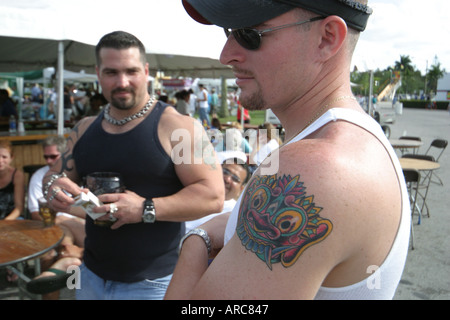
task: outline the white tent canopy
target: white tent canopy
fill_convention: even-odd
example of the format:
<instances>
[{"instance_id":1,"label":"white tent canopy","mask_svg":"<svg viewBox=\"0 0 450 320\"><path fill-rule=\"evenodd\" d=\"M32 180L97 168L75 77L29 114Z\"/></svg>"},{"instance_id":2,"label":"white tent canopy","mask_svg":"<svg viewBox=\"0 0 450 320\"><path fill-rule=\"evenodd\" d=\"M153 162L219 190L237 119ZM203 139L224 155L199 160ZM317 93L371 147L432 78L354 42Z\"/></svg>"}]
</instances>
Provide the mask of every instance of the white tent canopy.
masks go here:
<instances>
[{"instance_id":1,"label":"white tent canopy","mask_svg":"<svg viewBox=\"0 0 450 320\"><path fill-rule=\"evenodd\" d=\"M95 46L76 41L11 37L0 35L0 72L28 71L50 67L57 67L58 61L58 47L61 43L64 47L64 69L77 72L83 70L87 73L95 74ZM182 76L196 78L217 78L224 77L229 78L233 76L230 68L221 64L218 60L210 58L179 55L167 54L159 54L147 53L147 58L149 63L150 73L154 76L157 72L162 71L167 75L176 76L174 77Z\"/></svg>"},{"instance_id":2,"label":"white tent canopy","mask_svg":"<svg viewBox=\"0 0 450 320\"><path fill-rule=\"evenodd\" d=\"M88 73L94 73L95 65L95 45L104 34L117 30L124 30L134 34L141 39L146 47L151 74L162 71L167 75L188 77L229 78L233 76L230 68L222 65L217 59L221 48L215 48L215 54L206 53L211 47L208 39L225 38L220 28L207 28L196 23L186 14L179 0L149 1L128 0L126 6L116 7L113 2L105 0L90 1L80 0L75 3L53 0L22 0L8 1L0 0L0 72L34 70L55 67L58 72L59 108L63 105L62 99L63 69L78 72L83 69ZM63 119L59 118L58 133L63 133Z\"/></svg>"}]
</instances>

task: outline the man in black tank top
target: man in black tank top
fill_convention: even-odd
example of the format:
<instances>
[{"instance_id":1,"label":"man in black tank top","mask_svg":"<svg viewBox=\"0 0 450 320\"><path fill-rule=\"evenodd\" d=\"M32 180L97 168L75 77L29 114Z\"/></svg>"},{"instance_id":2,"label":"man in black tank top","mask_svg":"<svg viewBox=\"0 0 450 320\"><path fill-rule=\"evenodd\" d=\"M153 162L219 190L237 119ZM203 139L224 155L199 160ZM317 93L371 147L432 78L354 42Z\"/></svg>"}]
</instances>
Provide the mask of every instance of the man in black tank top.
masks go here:
<instances>
[{"instance_id":1,"label":"man in black tank top","mask_svg":"<svg viewBox=\"0 0 450 320\"><path fill-rule=\"evenodd\" d=\"M73 197L87 191L79 186L87 175L94 172L116 172L121 174L126 189L124 193L105 194L98 197L103 204L93 210L98 213L107 212L99 221L116 220L110 227L99 226L88 214L86 218L86 233L84 262L81 268L81 282L76 297L80 299L162 299L178 258L177 248L184 233L184 221L193 220L221 210L224 200L224 190L221 167L215 157L213 148L201 126L192 118L181 115L172 107L149 96L147 89L149 72L143 45L135 36L124 32L114 32L103 37L96 48L97 73L105 98L110 102L98 117L83 118L68 137L68 149L44 179L44 188L48 199L56 210L67 212L74 203Z\"/></svg>"}]
</instances>

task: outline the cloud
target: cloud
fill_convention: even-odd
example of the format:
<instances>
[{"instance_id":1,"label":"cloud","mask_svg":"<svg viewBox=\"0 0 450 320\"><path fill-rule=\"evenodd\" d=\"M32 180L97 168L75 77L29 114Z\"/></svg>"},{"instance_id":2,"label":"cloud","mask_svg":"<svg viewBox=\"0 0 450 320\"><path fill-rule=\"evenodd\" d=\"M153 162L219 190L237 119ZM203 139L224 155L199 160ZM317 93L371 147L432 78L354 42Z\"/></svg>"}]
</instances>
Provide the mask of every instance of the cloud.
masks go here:
<instances>
[{"instance_id":1,"label":"cloud","mask_svg":"<svg viewBox=\"0 0 450 320\"><path fill-rule=\"evenodd\" d=\"M398 61L401 55L408 55L416 67L424 73L427 65L432 66L436 55L443 68L450 72L450 43L447 38L450 33L450 25L446 19L450 10L450 1L444 0L432 0L425 2L417 0L400 0L394 1L374 0L368 2L375 11L370 19L366 31L362 33L353 62L361 70L372 68L384 69Z\"/></svg>"}]
</instances>

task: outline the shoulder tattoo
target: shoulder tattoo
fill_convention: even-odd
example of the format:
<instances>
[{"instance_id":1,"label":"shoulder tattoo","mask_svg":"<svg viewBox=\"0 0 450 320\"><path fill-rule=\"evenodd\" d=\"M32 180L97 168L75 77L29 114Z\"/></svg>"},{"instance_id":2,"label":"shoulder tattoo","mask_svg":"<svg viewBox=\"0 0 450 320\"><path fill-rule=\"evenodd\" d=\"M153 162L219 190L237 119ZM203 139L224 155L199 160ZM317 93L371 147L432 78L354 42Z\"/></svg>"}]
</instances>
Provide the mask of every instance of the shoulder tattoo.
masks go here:
<instances>
[{"instance_id":1,"label":"shoulder tattoo","mask_svg":"<svg viewBox=\"0 0 450 320\"><path fill-rule=\"evenodd\" d=\"M75 144L75 141L79 139L80 135L80 122L75 125L75 126L72 130L71 134L67 139L67 147L65 151L61 153L61 160L62 164L60 173L65 172L70 172L74 171L73 158L72 154L73 148Z\"/></svg>"},{"instance_id":2,"label":"shoulder tattoo","mask_svg":"<svg viewBox=\"0 0 450 320\"><path fill-rule=\"evenodd\" d=\"M331 221L320 217L319 214L323 208L317 207L314 202L314 195L306 195L306 188L300 180L300 176L293 177L289 176L280 177L274 176L254 176L245 193L239 212L239 217L236 230L243 246L248 250L254 253L272 270L272 265L279 262L286 268L292 266L306 249L322 241L331 233L333 226Z\"/></svg>"}]
</instances>

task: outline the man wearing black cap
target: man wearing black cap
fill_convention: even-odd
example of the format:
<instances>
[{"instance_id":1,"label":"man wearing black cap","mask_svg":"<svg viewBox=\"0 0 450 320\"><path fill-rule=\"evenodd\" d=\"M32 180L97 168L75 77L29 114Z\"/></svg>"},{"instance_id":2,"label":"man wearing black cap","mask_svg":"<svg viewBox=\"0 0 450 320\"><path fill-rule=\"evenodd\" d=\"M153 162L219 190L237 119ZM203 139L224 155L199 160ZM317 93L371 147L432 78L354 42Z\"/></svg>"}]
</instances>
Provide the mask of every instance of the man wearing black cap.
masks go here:
<instances>
[{"instance_id":1,"label":"man wearing black cap","mask_svg":"<svg viewBox=\"0 0 450 320\"><path fill-rule=\"evenodd\" d=\"M395 153L379 127L360 107L352 95L349 76L351 60L360 32L365 29L371 11L365 0L265 0L184 0L183 4L190 15L199 22L224 27L227 40L220 58L222 63L232 66L241 91L240 100L244 107L253 110L272 109L286 130L286 143L270 158L278 157L278 165L274 171L263 163L255 173L230 216L224 231L223 221L213 220L182 240L179 261L166 298L255 299L392 299L401 277L409 245L410 207L401 168ZM208 268L207 258L222 249Z\"/></svg>"}]
</instances>

